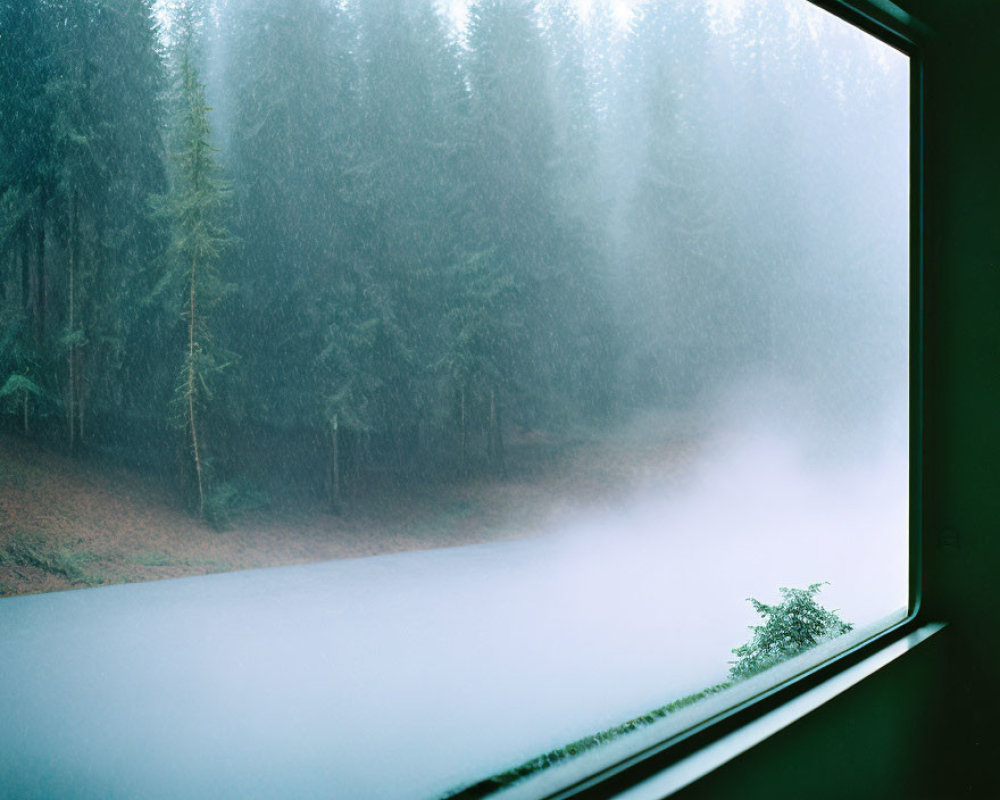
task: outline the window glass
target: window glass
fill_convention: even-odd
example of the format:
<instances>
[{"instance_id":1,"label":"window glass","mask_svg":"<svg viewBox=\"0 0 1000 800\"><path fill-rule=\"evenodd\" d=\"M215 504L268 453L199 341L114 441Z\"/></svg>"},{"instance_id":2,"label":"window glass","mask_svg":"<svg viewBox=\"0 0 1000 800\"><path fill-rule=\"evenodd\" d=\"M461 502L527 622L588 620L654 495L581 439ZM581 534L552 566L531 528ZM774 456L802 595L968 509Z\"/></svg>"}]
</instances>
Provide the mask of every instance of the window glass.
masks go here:
<instances>
[{"instance_id":1,"label":"window glass","mask_svg":"<svg viewBox=\"0 0 1000 800\"><path fill-rule=\"evenodd\" d=\"M0 593L17 594L308 562L331 562L305 570L173 585L163 595L203 609L206 671L242 675L244 688L269 684L279 667L265 659L249 674L232 667L251 618L274 647L303 654L264 716L304 707L294 754L258 716L242 734L281 758L302 759L301 781L336 779L347 797L403 797L499 787L585 750L608 761L802 669L782 663L805 652L829 654L904 617L908 601L909 359L909 61L905 55L803 0L448 0L229 0L117 4L63 0L2 9L0 160ZM229 764L266 771L249 746Z\"/></svg>"}]
</instances>

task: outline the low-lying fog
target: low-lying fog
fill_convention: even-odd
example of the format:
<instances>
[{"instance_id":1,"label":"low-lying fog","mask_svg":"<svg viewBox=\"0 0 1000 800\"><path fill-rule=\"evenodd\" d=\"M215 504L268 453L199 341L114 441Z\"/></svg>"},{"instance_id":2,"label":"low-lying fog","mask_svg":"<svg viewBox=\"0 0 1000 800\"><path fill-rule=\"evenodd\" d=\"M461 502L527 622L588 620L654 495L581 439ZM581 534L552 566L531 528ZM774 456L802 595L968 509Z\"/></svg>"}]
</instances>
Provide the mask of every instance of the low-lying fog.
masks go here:
<instances>
[{"instance_id":1,"label":"low-lying fog","mask_svg":"<svg viewBox=\"0 0 1000 800\"><path fill-rule=\"evenodd\" d=\"M668 490L647 485L618 506L565 519L543 536L517 541L7 600L0 614L0 703L7 723L0 730L0 781L17 797L250 797L276 796L405 799L436 796L725 679L732 648L744 642L756 618L745 597L777 602L779 587L829 581L818 599L859 626L904 607L907 600L906 446L871 443L849 459L764 428L717 437L693 472Z\"/></svg>"}]
</instances>

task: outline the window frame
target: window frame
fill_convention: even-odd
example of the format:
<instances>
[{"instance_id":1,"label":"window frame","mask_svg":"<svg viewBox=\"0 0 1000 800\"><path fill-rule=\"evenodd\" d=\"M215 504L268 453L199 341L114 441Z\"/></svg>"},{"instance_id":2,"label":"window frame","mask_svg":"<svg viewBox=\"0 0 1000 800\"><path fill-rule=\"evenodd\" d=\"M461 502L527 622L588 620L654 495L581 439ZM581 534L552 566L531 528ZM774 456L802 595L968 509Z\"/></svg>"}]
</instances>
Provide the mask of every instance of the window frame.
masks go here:
<instances>
[{"instance_id":1,"label":"window frame","mask_svg":"<svg viewBox=\"0 0 1000 800\"><path fill-rule=\"evenodd\" d=\"M908 614L904 619L875 636L818 665L696 725L640 751L595 774L546 796L546 800L593 800L611 798L632 790L656 775L772 713L789 708L792 702L875 659L931 627L924 611L923 550L923 502L925 486L924 451L924 185L923 121L924 117L924 38L928 33L922 24L885 0L805 0L905 53L910 60L910 167L910 209L909 432L909 583Z\"/></svg>"}]
</instances>

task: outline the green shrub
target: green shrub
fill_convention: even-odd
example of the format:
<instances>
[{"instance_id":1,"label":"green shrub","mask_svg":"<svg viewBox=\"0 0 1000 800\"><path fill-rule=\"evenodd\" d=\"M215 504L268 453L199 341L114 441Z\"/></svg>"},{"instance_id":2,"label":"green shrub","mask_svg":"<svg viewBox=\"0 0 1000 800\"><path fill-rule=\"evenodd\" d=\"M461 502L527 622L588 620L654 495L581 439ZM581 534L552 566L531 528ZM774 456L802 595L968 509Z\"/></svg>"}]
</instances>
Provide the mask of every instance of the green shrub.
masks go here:
<instances>
[{"instance_id":1,"label":"green shrub","mask_svg":"<svg viewBox=\"0 0 1000 800\"><path fill-rule=\"evenodd\" d=\"M750 641L732 651L738 660L731 662L730 676L735 679L747 678L785 660L852 630L854 626L841 620L836 614L820 606L814 599L824 584L815 582L804 589L779 588L783 601L777 605L767 605L753 598L747 598L760 616L765 620L765 624L751 627L753 635Z\"/></svg>"},{"instance_id":2,"label":"green shrub","mask_svg":"<svg viewBox=\"0 0 1000 800\"><path fill-rule=\"evenodd\" d=\"M96 556L88 551L76 551L66 548L50 549L40 537L16 533L0 546L0 566L24 566L35 567L52 574L62 576L71 582L93 585L105 582L87 570L87 566L96 560Z\"/></svg>"}]
</instances>

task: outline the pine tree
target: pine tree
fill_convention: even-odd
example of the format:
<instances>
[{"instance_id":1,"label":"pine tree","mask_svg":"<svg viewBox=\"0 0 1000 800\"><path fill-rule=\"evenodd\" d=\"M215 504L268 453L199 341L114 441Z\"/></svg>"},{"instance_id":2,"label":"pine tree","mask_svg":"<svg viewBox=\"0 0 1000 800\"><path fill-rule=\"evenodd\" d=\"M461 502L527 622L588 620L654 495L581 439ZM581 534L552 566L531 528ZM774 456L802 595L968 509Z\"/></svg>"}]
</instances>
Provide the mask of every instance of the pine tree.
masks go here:
<instances>
[{"instance_id":1,"label":"pine tree","mask_svg":"<svg viewBox=\"0 0 1000 800\"><path fill-rule=\"evenodd\" d=\"M365 180L358 185L361 217L359 259L365 273L361 283L376 287L378 302L367 304L379 321L379 336L374 354L377 370L389 379L381 381L372 402L373 421L388 457L402 467L404 440L414 441L417 429L442 424L435 368L443 348L441 320L448 303L441 282L456 257L461 217L466 211L459 186L463 177L457 172L466 90L458 70L458 54L433 3L410 3L399 0L377 0L360 7L359 63L361 71L365 147L361 151Z\"/></svg>"},{"instance_id":2,"label":"pine tree","mask_svg":"<svg viewBox=\"0 0 1000 800\"><path fill-rule=\"evenodd\" d=\"M3 2L0 6L0 118L0 253L6 261L5 303L20 305L24 324L19 326L23 347L38 352L43 351L48 337L46 261L47 241L46 228L49 200L54 191L53 160L51 156L52 108L45 88L58 69L50 54L58 50L55 32L60 9L51 4Z\"/></svg>"},{"instance_id":3,"label":"pine tree","mask_svg":"<svg viewBox=\"0 0 1000 800\"><path fill-rule=\"evenodd\" d=\"M151 0L120 0L101 5L102 11L91 18L94 32L87 61L92 64L87 80L96 154L101 167L101 184L87 186L77 197L85 281L79 300L80 317L86 324L87 346L81 362L79 396L93 412L87 423L92 437L100 437L104 445L127 447L142 444L121 441L121 424L127 417L150 417L161 393L161 366L146 356L160 327L145 300L158 279L156 265L167 244L161 227L149 212L150 197L166 191L164 127L166 72ZM82 402L77 415L82 436L84 409Z\"/></svg>"},{"instance_id":4,"label":"pine tree","mask_svg":"<svg viewBox=\"0 0 1000 800\"><path fill-rule=\"evenodd\" d=\"M98 243L99 208L108 195L108 166L102 140L102 129L112 123L102 118L93 97L93 80L99 77L99 62L85 57L97 49L98 29L90 9L78 2L69 4L65 11L67 32L61 31L58 39L63 68L45 84L46 98L52 110L51 135L52 174L55 183L48 209L49 216L55 218L65 256L63 284L65 301L62 317L63 323L57 346L66 369L63 378L63 404L67 426L67 441L71 452L84 435L84 388L83 363L88 342L89 324L82 300L93 291Z\"/></svg>"},{"instance_id":5,"label":"pine tree","mask_svg":"<svg viewBox=\"0 0 1000 800\"><path fill-rule=\"evenodd\" d=\"M712 62L710 21L701 3L683 2L649 7L638 24L628 56L634 78L630 114L641 159L626 217L628 234L623 249L631 311L629 370L634 393L645 403L687 403L727 373L736 359L738 304L733 299L738 293L738 268L729 244L726 183L729 178L714 114L717 103L709 76Z\"/></svg>"},{"instance_id":6,"label":"pine tree","mask_svg":"<svg viewBox=\"0 0 1000 800\"><path fill-rule=\"evenodd\" d=\"M184 2L176 17L177 39L174 48L176 71L176 117L170 153L173 168L169 193L157 201L158 210L170 221L171 233L167 270L156 291L182 325L184 333L183 356L172 399L176 418L183 429L197 496L198 516L204 517L208 477L205 459L205 432L201 423L206 405L213 398L212 379L226 365L212 335L211 311L226 290L218 271L218 264L229 239L222 215L228 191L218 174L214 150L209 141L208 108L205 104L205 91L195 60L196 37L200 28L198 16L192 2Z\"/></svg>"},{"instance_id":7,"label":"pine tree","mask_svg":"<svg viewBox=\"0 0 1000 800\"><path fill-rule=\"evenodd\" d=\"M494 472L502 475L506 472L498 390L509 385L515 372L518 355L526 346L527 330L516 280L492 251L471 254L454 266L442 282L443 294L451 301L445 317L449 344L437 366L453 388L459 445L458 450L461 474L470 470L470 429L475 418L486 420L486 446L488 462Z\"/></svg>"},{"instance_id":8,"label":"pine tree","mask_svg":"<svg viewBox=\"0 0 1000 800\"><path fill-rule=\"evenodd\" d=\"M0 98L0 261L7 268L2 278L4 299L21 307L29 328L21 330L50 372L45 384L58 385L66 420L65 439L71 449L84 438L86 410L97 405L104 419L120 420L119 366L124 351L140 265L149 261L155 246L145 207L150 193L163 190L159 95L161 67L150 0L121 0L108 4L84 0L52 0L42 3L0 5L0 71L5 89Z\"/></svg>"},{"instance_id":9,"label":"pine tree","mask_svg":"<svg viewBox=\"0 0 1000 800\"><path fill-rule=\"evenodd\" d=\"M613 381L613 363L606 357L613 337L602 302L600 230L590 213L597 214L595 198L583 196L592 159L589 138L595 122L586 98L590 89L574 37L574 21L559 13L550 14L548 36L542 28L543 15L533 2L495 0L475 5L471 15L467 69L470 89L468 213L463 223L466 254L491 252L491 274L512 284L525 337L516 360L501 382L488 388L487 410L502 401L509 410L508 418L529 426L558 424L608 405L606 394L599 389L602 381Z\"/></svg>"},{"instance_id":10,"label":"pine tree","mask_svg":"<svg viewBox=\"0 0 1000 800\"><path fill-rule=\"evenodd\" d=\"M334 349L341 357L348 334L335 344L331 338L331 325L350 327L355 321L350 312L358 245L355 229L359 218L356 185L365 179L356 168L362 144L355 51L357 34L354 18L344 9L319 0L254 1L226 10L224 78L231 93L228 162L233 183L239 245L232 250L230 261L238 264L241 277L237 290L219 310L232 334L233 347L245 353L237 382L256 387L244 400L245 424L265 433L285 438L292 431L312 430L320 441L331 442L330 398L354 396L343 392L348 374L330 376L333 360L346 370L356 361L352 353L340 361L329 355ZM338 427L348 427L353 415L341 406Z\"/></svg>"},{"instance_id":11,"label":"pine tree","mask_svg":"<svg viewBox=\"0 0 1000 800\"><path fill-rule=\"evenodd\" d=\"M553 389L549 369L554 363L553 311L557 308L557 221L554 120L550 96L550 58L531 3L494 0L475 6L471 12L467 71L470 88L470 108L466 151L468 183L466 191L469 210L463 222L464 257L458 260L454 273L469 279L458 287L454 307L477 307L483 297L497 294L492 290L483 291L480 281L486 276L510 298L507 317L490 320L500 338L495 344L498 352L508 352L512 359L500 369L476 370L491 379L472 397L476 384L459 388L465 409L495 410L487 423L492 431L498 404L509 407L508 418L532 426L540 422ZM518 347L509 335L516 331L524 335Z\"/></svg>"}]
</instances>

